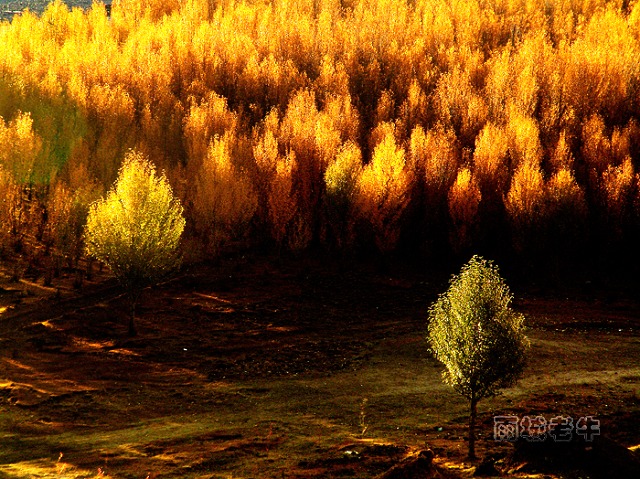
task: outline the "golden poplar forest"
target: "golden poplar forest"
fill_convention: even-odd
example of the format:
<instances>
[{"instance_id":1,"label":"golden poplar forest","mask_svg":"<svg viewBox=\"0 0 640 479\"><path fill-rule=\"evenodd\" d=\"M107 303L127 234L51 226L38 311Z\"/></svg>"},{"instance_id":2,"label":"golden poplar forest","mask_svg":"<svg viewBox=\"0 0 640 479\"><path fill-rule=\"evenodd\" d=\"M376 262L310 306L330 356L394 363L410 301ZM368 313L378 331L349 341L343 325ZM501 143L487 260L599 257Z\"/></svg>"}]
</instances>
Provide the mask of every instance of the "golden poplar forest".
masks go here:
<instances>
[{"instance_id":1,"label":"golden poplar forest","mask_svg":"<svg viewBox=\"0 0 640 479\"><path fill-rule=\"evenodd\" d=\"M640 2L592 0L228 0L122 0L113 2L110 19L101 3L86 11L54 1L41 16L25 13L0 24L0 249L35 257L52 254L61 261L77 262L84 253L82 234L89 205L108 191L130 149L150 160L166 176L184 208L187 224L183 241L184 253L196 260L258 246L283 253L319 249L333 253L463 255L482 250L530 264L542 257L565 265L591 254L622 258L635 252L640 229Z\"/></svg>"}]
</instances>

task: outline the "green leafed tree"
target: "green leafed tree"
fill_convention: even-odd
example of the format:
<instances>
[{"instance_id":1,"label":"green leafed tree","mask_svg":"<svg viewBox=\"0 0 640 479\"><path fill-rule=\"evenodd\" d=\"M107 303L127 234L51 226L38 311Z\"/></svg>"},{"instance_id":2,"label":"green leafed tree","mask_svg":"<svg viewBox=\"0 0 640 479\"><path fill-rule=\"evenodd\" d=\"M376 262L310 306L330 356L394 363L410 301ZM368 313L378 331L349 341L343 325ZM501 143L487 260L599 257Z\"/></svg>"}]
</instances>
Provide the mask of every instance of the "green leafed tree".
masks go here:
<instances>
[{"instance_id":1,"label":"green leafed tree","mask_svg":"<svg viewBox=\"0 0 640 479\"><path fill-rule=\"evenodd\" d=\"M107 264L129 295L131 310L129 326L129 335L136 335L135 318L136 303L143 288L155 283L176 269L180 262L178 247L185 224L182 205L173 195L170 184L164 175L158 175L153 165L141 155L131 151L124 160L115 184L105 197L92 204L89 211L85 232L86 249L88 254Z\"/></svg>"},{"instance_id":2,"label":"green leafed tree","mask_svg":"<svg viewBox=\"0 0 640 479\"><path fill-rule=\"evenodd\" d=\"M484 398L494 396L499 389L514 385L524 368L528 340L524 333L524 316L511 309L512 295L494 263L475 255L451 281L449 287L429 309L429 343L434 356L445 365L443 380L470 402L469 436L469 458L475 458L475 426L478 402Z\"/></svg>"}]
</instances>

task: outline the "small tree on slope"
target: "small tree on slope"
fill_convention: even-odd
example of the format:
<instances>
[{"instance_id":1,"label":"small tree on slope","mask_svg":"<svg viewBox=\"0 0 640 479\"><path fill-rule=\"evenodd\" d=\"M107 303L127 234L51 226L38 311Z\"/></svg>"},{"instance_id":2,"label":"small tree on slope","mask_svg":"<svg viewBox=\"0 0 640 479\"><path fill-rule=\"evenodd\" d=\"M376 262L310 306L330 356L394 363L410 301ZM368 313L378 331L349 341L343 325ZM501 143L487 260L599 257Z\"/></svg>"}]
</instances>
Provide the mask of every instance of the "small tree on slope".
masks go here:
<instances>
[{"instance_id":1,"label":"small tree on slope","mask_svg":"<svg viewBox=\"0 0 640 479\"><path fill-rule=\"evenodd\" d=\"M153 165L138 153L130 152L125 159L115 184L106 196L91 205L85 230L86 248L88 254L107 264L124 287L129 297L131 310L129 325L129 335L136 336L135 317L136 303L143 288L155 283L179 267L178 245L185 225L182 206L173 195L172 190L165 176L158 176Z\"/></svg>"},{"instance_id":2,"label":"small tree on slope","mask_svg":"<svg viewBox=\"0 0 640 479\"><path fill-rule=\"evenodd\" d=\"M498 389L514 385L523 371L528 340L524 334L524 317L510 308L512 296L507 286L493 263L475 255L462 269L459 275L452 277L449 288L431 307L429 313L429 342L434 356L446 366L442 379L470 402L469 436L469 458L475 458L475 426L478 400L496 395Z\"/></svg>"}]
</instances>

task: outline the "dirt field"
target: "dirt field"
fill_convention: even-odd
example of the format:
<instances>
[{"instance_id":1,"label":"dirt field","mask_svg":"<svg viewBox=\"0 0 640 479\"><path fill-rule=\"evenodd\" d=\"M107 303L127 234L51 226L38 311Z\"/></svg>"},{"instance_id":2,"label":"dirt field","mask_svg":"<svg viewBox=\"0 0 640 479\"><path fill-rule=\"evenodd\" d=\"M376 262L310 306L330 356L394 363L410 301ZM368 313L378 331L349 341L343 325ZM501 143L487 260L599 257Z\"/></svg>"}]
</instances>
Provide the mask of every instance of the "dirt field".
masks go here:
<instances>
[{"instance_id":1,"label":"dirt field","mask_svg":"<svg viewBox=\"0 0 640 479\"><path fill-rule=\"evenodd\" d=\"M446 278L429 278L400 270L384 275L365 267L341 267L305 260L294 263L243 258L233 262L190 268L173 280L145 293L139 312L139 337L126 337L126 305L111 281L100 274L79 293L71 288L72 277L57 279L49 290L34 278L17 283L0 280L0 478L70 478L93 477L134 478L264 478L377 477L421 449L435 451L433 477L471 477L476 465L465 461L467 404L440 381L441 366L429 356L425 340L427 307L446 286ZM531 347L529 366L518 386L480 404L479 457L495 456L497 469L512 477L589 477L572 472L537 471L525 462L513 459L513 444L493 441L494 415L594 417L601 421L601 434L628 448L640 444L640 303L631 295L583 289L567 293L524 295L516 292L516 308L527 314Z\"/></svg>"}]
</instances>

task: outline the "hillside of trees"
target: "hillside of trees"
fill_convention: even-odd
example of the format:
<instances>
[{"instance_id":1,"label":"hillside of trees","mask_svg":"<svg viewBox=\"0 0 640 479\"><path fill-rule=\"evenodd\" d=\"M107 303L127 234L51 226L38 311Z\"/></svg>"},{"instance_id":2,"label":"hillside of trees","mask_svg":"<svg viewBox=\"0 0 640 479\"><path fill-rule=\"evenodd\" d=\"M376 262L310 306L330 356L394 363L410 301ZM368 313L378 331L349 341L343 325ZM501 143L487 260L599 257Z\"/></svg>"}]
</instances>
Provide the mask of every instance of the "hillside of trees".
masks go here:
<instances>
[{"instance_id":1,"label":"hillside of trees","mask_svg":"<svg viewBox=\"0 0 640 479\"><path fill-rule=\"evenodd\" d=\"M183 247L190 260L205 259L240 249L258 248L284 254L312 249L338 255L399 253L424 259L463 256L476 252L517 264L560 270L587 260L626 266L637 257L640 223L640 2L590 0L114 0L110 19L101 3L88 10L72 9L57 0L40 16L28 13L0 22L0 250L4 255L20 253L26 261L76 264L83 254L83 231L89 206L110 188L127 153L133 149L165 172L184 208L187 222Z\"/></svg>"}]
</instances>

